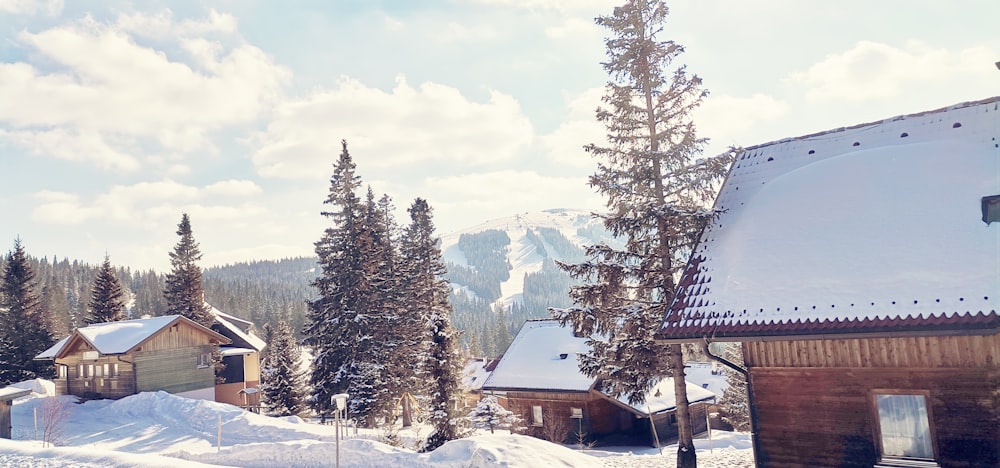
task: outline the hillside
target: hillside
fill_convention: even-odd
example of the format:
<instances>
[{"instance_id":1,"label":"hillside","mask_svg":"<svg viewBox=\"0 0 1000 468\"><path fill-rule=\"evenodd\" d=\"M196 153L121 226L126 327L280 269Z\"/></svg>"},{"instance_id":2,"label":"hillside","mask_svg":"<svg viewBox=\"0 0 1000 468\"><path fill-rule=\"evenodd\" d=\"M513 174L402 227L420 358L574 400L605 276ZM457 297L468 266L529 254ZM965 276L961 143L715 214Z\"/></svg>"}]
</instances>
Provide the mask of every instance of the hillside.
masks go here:
<instances>
[{"instance_id":1,"label":"hillside","mask_svg":"<svg viewBox=\"0 0 1000 468\"><path fill-rule=\"evenodd\" d=\"M592 218L588 211L556 209L539 212L523 213L490 221L441 236L443 255L453 287L451 301L455 309L453 325L463 331L461 345L472 355L496 356L501 353L525 319L548 317L547 307L570 306L567 292L572 280L555 265L555 260L574 262L584 259L583 246L610 241L610 237L599 221ZM316 260L312 257L256 261L203 268L206 300L223 311L253 321L260 327L284 318L297 330L301 330L306 316L306 302L316 294L310 283L317 277ZM44 306L56 328L57 335L63 336L80 324L97 267L76 261L30 257ZM160 315L167 309L163 298L164 272L134 271L121 267L116 272L132 301L129 316Z\"/></svg>"},{"instance_id":2,"label":"hillside","mask_svg":"<svg viewBox=\"0 0 1000 468\"><path fill-rule=\"evenodd\" d=\"M585 259L584 246L613 241L599 220L594 219L588 211L565 209L555 209L539 212L528 212L489 221L441 236L442 253L448 269L448 278L453 285L452 303L455 307L455 326L464 331L463 342L470 350L492 356L500 354L525 319L548 317L547 307L564 307L572 304L567 294L573 280L556 266L555 261L576 262Z\"/></svg>"}]
</instances>

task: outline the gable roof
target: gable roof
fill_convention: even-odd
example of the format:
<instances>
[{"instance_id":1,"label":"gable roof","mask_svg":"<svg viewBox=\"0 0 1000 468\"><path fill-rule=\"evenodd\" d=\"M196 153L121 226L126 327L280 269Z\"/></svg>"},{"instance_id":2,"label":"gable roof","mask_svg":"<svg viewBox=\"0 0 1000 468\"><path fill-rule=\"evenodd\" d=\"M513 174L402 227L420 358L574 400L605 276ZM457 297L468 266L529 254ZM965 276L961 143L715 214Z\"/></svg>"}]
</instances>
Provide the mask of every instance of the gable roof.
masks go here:
<instances>
[{"instance_id":1,"label":"gable roof","mask_svg":"<svg viewBox=\"0 0 1000 468\"><path fill-rule=\"evenodd\" d=\"M587 392L594 388L597 379L584 375L579 368L577 354L589 351L586 338L574 336L571 328L562 326L556 319L527 320L482 386L483 390L521 390ZM599 395L640 416L672 410L676 407L673 378L664 378L646 394L645 403L630 405L625 397L614 398L602 391ZM714 393L691 383L687 383L687 395L690 403L716 398Z\"/></svg>"},{"instance_id":2,"label":"gable roof","mask_svg":"<svg viewBox=\"0 0 1000 468\"><path fill-rule=\"evenodd\" d=\"M809 335L912 333L994 333L1000 326L1000 223L984 224L981 211L982 197L1000 194L1000 97L747 148L734 162L715 204L722 213L703 233L678 286L678 294L658 335L662 339L681 341L700 337L761 339Z\"/></svg>"},{"instance_id":3,"label":"gable roof","mask_svg":"<svg viewBox=\"0 0 1000 468\"><path fill-rule=\"evenodd\" d=\"M573 336L572 330L561 326L559 322L554 320L530 320L525 322L483 385L483 389L522 389L555 390L586 392L594 385L594 379L581 373L578 365L577 354L588 351L586 339Z\"/></svg>"},{"instance_id":4,"label":"gable roof","mask_svg":"<svg viewBox=\"0 0 1000 468\"><path fill-rule=\"evenodd\" d=\"M89 344L102 355L124 354L130 351L161 331L177 323L182 322L194 327L222 343L229 343L229 339L180 315L167 315L158 317L93 324L86 327L76 329L73 333L38 355L34 359L53 359L61 356L67 344L75 339L81 339Z\"/></svg>"},{"instance_id":5,"label":"gable roof","mask_svg":"<svg viewBox=\"0 0 1000 468\"><path fill-rule=\"evenodd\" d=\"M215 320L212 329L232 340L232 344L236 347L249 348L257 352L262 351L266 346L266 342L249 331L253 324L249 321L222 312L210 304L206 303L213 315Z\"/></svg>"}]
</instances>

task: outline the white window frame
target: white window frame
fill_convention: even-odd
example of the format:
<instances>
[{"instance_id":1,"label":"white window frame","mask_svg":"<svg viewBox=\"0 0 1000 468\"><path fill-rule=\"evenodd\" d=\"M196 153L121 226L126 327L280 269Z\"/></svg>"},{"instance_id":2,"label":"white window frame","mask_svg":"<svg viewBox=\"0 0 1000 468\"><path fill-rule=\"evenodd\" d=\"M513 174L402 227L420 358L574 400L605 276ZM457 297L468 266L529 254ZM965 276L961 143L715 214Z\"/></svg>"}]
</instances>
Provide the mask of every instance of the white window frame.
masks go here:
<instances>
[{"instance_id":1,"label":"white window frame","mask_svg":"<svg viewBox=\"0 0 1000 468\"><path fill-rule=\"evenodd\" d=\"M872 391L872 407L874 418L875 444L882 462L903 461L919 467L925 466L930 467L937 466L938 453L929 391L913 390L877 390ZM892 436L888 433L911 427L911 423L903 424L897 424L895 428L888 427L891 422L886 419L890 416L889 412L899 409L898 405L909 405L918 412L915 416L918 424L922 422L923 436L919 442L921 453L906 453L897 447L887 446L887 438ZM897 439L909 436L909 434L899 434Z\"/></svg>"},{"instance_id":2,"label":"white window frame","mask_svg":"<svg viewBox=\"0 0 1000 468\"><path fill-rule=\"evenodd\" d=\"M207 368L211 366L211 353L203 353L198 356L197 368L201 369L203 368Z\"/></svg>"},{"instance_id":3,"label":"white window frame","mask_svg":"<svg viewBox=\"0 0 1000 468\"><path fill-rule=\"evenodd\" d=\"M536 405L532 405L532 425L536 427L543 427L543 411L542 406Z\"/></svg>"}]
</instances>

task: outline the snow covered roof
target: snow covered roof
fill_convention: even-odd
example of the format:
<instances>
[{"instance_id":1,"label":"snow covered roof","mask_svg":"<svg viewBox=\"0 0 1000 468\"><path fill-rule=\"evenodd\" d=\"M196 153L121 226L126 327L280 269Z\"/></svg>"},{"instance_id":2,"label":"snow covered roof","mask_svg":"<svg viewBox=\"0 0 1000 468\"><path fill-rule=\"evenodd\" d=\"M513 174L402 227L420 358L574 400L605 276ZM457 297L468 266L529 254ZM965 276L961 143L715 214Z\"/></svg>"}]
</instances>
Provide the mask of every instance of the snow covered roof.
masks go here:
<instances>
[{"instance_id":1,"label":"snow covered roof","mask_svg":"<svg viewBox=\"0 0 1000 468\"><path fill-rule=\"evenodd\" d=\"M256 350L247 348L235 347L220 347L220 355L225 356L248 355L256 352Z\"/></svg>"},{"instance_id":2,"label":"snow covered roof","mask_svg":"<svg viewBox=\"0 0 1000 468\"><path fill-rule=\"evenodd\" d=\"M178 322L186 322L211 334L221 341L228 339L180 315L164 316L142 319L118 321L94 324L76 330L69 336L35 357L35 359L53 359L59 356L66 344L75 337L83 339L101 354L107 355L116 354L125 354L160 331Z\"/></svg>"},{"instance_id":3,"label":"snow covered roof","mask_svg":"<svg viewBox=\"0 0 1000 468\"><path fill-rule=\"evenodd\" d=\"M462 387L465 391L480 391L491 373L487 368L489 362L484 358L471 358L467 360L462 372L462 377L461 381Z\"/></svg>"},{"instance_id":4,"label":"snow covered roof","mask_svg":"<svg viewBox=\"0 0 1000 468\"><path fill-rule=\"evenodd\" d=\"M580 372L576 354L590 351L585 338L575 337L570 327L562 327L557 320L528 320L522 327L483 386L483 390L535 390L588 392L597 380ZM665 378L647 393L645 403L634 405L629 404L627 398L621 397L616 400L602 393L607 398L614 401L640 415L672 410L676 405L673 378ZM692 383L687 383L687 393L690 403L716 398L715 393Z\"/></svg>"},{"instance_id":5,"label":"snow covered roof","mask_svg":"<svg viewBox=\"0 0 1000 468\"><path fill-rule=\"evenodd\" d=\"M5 387L0 389L0 401L8 401L28 395L31 393L31 389L25 389L14 387Z\"/></svg>"},{"instance_id":6,"label":"snow covered roof","mask_svg":"<svg viewBox=\"0 0 1000 468\"><path fill-rule=\"evenodd\" d=\"M621 404L630 407L635 411L643 415L656 414L661 412L674 410L676 407L676 398L674 388L674 380L671 376L662 380L647 393L644 403L634 404L628 403L628 399L623 396L616 400ZM693 403L703 401L710 400L716 397L716 393L687 381L686 388L686 392L689 403Z\"/></svg>"},{"instance_id":7,"label":"snow covered roof","mask_svg":"<svg viewBox=\"0 0 1000 468\"><path fill-rule=\"evenodd\" d=\"M240 344L238 341L242 341L245 345L250 347L259 352L263 350L266 346L265 341L248 331L252 325L252 322L227 314L206 303L215 317L215 322L224 330L219 330L220 333L227 336Z\"/></svg>"},{"instance_id":8,"label":"snow covered roof","mask_svg":"<svg viewBox=\"0 0 1000 468\"><path fill-rule=\"evenodd\" d=\"M1000 328L1000 223L983 223L982 198L1000 194L1000 97L747 148L733 164L715 205L723 214L704 232L681 280L678 296L658 336L665 339L822 335L900 331L995 330Z\"/></svg>"},{"instance_id":9,"label":"snow covered roof","mask_svg":"<svg viewBox=\"0 0 1000 468\"><path fill-rule=\"evenodd\" d=\"M495 368L483 385L483 389L530 389L576 391L586 392L593 386L594 379L581 373L578 366L577 354L588 351L586 339L573 336L572 330L561 326L559 322L554 320L532 320L524 323Z\"/></svg>"}]
</instances>

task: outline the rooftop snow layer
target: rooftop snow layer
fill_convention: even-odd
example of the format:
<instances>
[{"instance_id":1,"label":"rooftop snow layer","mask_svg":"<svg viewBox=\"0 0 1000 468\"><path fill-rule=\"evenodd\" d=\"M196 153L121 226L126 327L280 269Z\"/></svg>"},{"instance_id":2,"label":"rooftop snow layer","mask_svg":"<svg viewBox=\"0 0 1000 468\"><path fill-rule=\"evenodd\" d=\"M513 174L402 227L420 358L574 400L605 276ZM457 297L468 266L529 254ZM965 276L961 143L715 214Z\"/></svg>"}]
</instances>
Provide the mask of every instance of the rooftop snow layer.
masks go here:
<instances>
[{"instance_id":1,"label":"rooftop snow layer","mask_svg":"<svg viewBox=\"0 0 1000 468\"><path fill-rule=\"evenodd\" d=\"M180 315L167 315L158 317L93 324L76 330L102 354L120 354L126 352L175 320ZM37 356L36 359L52 359L59 353L70 337L68 336Z\"/></svg>"},{"instance_id":2,"label":"rooftop snow layer","mask_svg":"<svg viewBox=\"0 0 1000 468\"><path fill-rule=\"evenodd\" d=\"M828 331L855 331L902 325L939 326L947 322L996 327L1000 293L1000 223L985 224L982 219L981 198L1000 194L1000 97L985 101L762 145L745 150L733 165L715 206L723 213L704 233L681 282L679 297L660 335L666 337L766 335Z\"/></svg>"},{"instance_id":3,"label":"rooftop snow layer","mask_svg":"<svg viewBox=\"0 0 1000 468\"><path fill-rule=\"evenodd\" d=\"M621 396L617 399L621 403L629 406L643 414L655 414L660 412L672 410L676 408L676 400L674 388L674 379L670 377L662 380L655 386L647 392L644 403L630 404L627 398ZM688 382L686 385L686 392L689 403L693 403L712 399L716 397L715 393L692 383Z\"/></svg>"},{"instance_id":4,"label":"rooftop snow layer","mask_svg":"<svg viewBox=\"0 0 1000 468\"><path fill-rule=\"evenodd\" d=\"M580 391L588 391L595 380L581 373L578 366L577 353L587 352L588 348L585 338L574 337L571 329L560 326L559 322L552 320L526 321L483 386L490 389L534 389Z\"/></svg>"}]
</instances>

